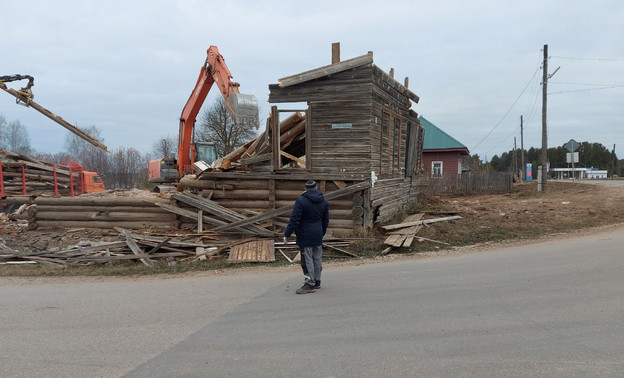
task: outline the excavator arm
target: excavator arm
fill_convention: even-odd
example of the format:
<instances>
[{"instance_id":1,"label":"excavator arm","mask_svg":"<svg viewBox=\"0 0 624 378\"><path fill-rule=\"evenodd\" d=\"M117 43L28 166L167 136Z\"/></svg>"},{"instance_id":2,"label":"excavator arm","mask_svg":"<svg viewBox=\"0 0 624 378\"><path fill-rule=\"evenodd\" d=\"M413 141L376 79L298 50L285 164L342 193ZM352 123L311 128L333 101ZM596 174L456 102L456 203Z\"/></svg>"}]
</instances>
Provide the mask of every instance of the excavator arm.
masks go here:
<instances>
[{"instance_id":1,"label":"excavator arm","mask_svg":"<svg viewBox=\"0 0 624 378\"><path fill-rule=\"evenodd\" d=\"M216 85L224 98L225 103L233 118L237 122L253 122L257 119L258 107L256 97L252 95L240 94L239 89L240 84L232 81L233 77L228 68L223 57L216 46L210 46L207 52L207 57L200 71L195 87L182 111L180 119L178 154L177 164L180 177L183 177L185 173L190 172L190 166L195 160L195 152L192 148L193 138L193 133L197 116L212 86Z\"/></svg>"}]
</instances>

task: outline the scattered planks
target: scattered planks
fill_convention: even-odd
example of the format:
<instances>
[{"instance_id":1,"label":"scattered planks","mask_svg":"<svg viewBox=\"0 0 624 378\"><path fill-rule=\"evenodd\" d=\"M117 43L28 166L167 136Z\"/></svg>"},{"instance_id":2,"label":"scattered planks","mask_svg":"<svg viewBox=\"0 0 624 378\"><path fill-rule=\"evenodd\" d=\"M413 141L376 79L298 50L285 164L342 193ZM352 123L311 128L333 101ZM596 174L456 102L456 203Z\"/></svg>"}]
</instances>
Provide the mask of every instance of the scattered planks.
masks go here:
<instances>
[{"instance_id":1,"label":"scattered planks","mask_svg":"<svg viewBox=\"0 0 624 378\"><path fill-rule=\"evenodd\" d=\"M384 243L390 246L382 251L382 254L388 254L393 248L408 247L412 245L414 239L418 240L419 242L426 241L447 245L451 244L422 237L416 235L424 225L439 222L457 220L463 218L460 216L453 216L430 219L422 219L426 213L418 213L406 217L401 223L392 225L382 226L384 230L390 231Z\"/></svg>"},{"instance_id":2,"label":"scattered planks","mask_svg":"<svg viewBox=\"0 0 624 378\"><path fill-rule=\"evenodd\" d=\"M62 268L77 266L113 263L130 260L139 262L150 268L156 267L159 260L162 264L173 265L178 261L193 261L211 259L226 258L229 263L270 262L275 261L275 243L273 239L243 238L230 238L221 234L213 233L190 234L186 233L159 235L139 234L116 226L118 240L103 242L82 242L77 245L58 250L38 251L17 251L7 246L0 241L0 265L9 264L44 264ZM342 256L355 256L343 249L351 245L349 240L334 239L325 242L324 247L342 251ZM286 256L287 261L292 262L292 259ZM293 243L292 247L297 248Z\"/></svg>"}]
</instances>

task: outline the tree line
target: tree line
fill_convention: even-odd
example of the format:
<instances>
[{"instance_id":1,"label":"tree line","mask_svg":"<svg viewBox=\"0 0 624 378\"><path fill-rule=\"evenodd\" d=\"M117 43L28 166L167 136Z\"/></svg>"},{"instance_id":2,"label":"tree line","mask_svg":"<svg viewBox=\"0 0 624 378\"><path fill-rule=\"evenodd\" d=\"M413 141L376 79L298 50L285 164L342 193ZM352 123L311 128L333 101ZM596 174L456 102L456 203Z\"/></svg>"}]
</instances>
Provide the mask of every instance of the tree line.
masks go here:
<instances>
[{"instance_id":1,"label":"tree line","mask_svg":"<svg viewBox=\"0 0 624 378\"><path fill-rule=\"evenodd\" d=\"M624 160L618 160L615 152L608 149L603 145L599 143L585 142L580 143L580 147L575 151L579 153L579 162L575 165L579 167L596 168L602 170L606 170L609 176L615 175L624 176ZM496 155L488 162L482 162L477 154L465 158L464 165L474 169L490 171L503 172L513 171L514 167L514 158L517 169L521 171L521 150L517 149L502 153L500 156ZM567 155L569 151L563 146L557 147L552 147L547 149L547 157L550 164L550 168L568 168ZM524 151L524 158L525 164L530 163L532 164L534 172L541 163L541 148L536 148L532 147Z\"/></svg>"}]
</instances>

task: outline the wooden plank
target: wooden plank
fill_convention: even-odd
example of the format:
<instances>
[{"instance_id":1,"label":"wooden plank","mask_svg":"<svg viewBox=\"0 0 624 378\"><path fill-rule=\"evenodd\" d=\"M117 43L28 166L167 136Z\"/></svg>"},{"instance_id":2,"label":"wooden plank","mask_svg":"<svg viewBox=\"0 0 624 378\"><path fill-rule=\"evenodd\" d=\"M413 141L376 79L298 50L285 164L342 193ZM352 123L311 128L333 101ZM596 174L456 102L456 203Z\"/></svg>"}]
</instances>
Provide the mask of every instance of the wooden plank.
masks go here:
<instances>
[{"instance_id":1,"label":"wooden plank","mask_svg":"<svg viewBox=\"0 0 624 378\"><path fill-rule=\"evenodd\" d=\"M283 151L279 151L280 155L284 156L292 160L297 162L303 168L307 167L306 166L306 161L287 153Z\"/></svg>"},{"instance_id":2,"label":"wooden plank","mask_svg":"<svg viewBox=\"0 0 624 378\"><path fill-rule=\"evenodd\" d=\"M274 246L274 241L271 239L266 239L262 240L255 240L239 244L231 247L228 259L228 262L234 262L238 263L247 262L270 262L275 261Z\"/></svg>"},{"instance_id":3,"label":"wooden plank","mask_svg":"<svg viewBox=\"0 0 624 378\"><path fill-rule=\"evenodd\" d=\"M278 79L280 87L287 87L333 74L364 65L373 63L373 55L371 51L368 54L340 62L341 63L332 64L311 70L298 74Z\"/></svg>"},{"instance_id":4,"label":"wooden plank","mask_svg":"<svg viewBox=\"0 0 624 378\"><path fill-rule=\"evenodd\" d=\"M143 251L141 250L128 232L124 232L124 235L126 239L126 242L128 246L135 255L140 256L144 255ZM153 267L154 266L154 262L148 258L142 257L141 256L140 260L143 264L149 267Z\"/></svg>"},{"instance_id":5,"label":"wooden plank","mask_svg":"<svg viewBox=\"0 0 624 378\"><path fill-rule=\"evenodd\" d=\"M455 220L462 219L462 216L450 216L452 217L437 218L403 223L391 225L383 226L381 227L386 230L391 230L403 228L416 225L436 223L437 222Z\"/></svg>"},{"instance_id":6,"label":"wooden plank","mask_svg":"<svg viewBox=\"0 0 624 378\"><path fill-rule=\"evenodd\" d=\"M210 213L228 221L235 222L246 218L244 216L232 210L218 204L217 202L205 199L203 197L187 192L182 193L177 193L173 195L175 199L186 203L199 209L210 212ZM254 233L265 236L273 236L272 232L256 225L247 225L243 227L249 231L246 233ZM225 225L225 222L221 223Z\"/></svg>"}]
</instances>

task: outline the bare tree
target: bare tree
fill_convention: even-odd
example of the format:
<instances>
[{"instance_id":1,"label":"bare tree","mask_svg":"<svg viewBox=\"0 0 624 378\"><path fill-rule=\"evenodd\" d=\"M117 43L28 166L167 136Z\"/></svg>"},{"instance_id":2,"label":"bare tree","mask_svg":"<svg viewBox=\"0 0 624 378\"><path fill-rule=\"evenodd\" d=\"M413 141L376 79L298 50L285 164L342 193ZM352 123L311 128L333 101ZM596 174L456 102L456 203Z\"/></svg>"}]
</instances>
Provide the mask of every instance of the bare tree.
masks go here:
<instances>
[{"instance_id":1,"label":"bare tree","mask_svg":"<svg viewBox=\"0 0 624 378\"><path fill-rule=\"evenodd\" d=\"M4 116L2 115L0 115L0 149L6 149L5 143L4 139L5 139L6 132L5 129L7 126L7 122Z\"/></svg>"},{"instance_id":2,"label":"bare tree","mask_svg":"<svg viewBox=\"0 0 624 378\"><path fill-rule=\"evenodd\" d=\"M69 155L73 157L73 160L79 162L85 170L95 171L99 173L108 171L108 162L109 164L107 153L101 149L94 146L71 132L66 136L65 143L65 148ZM103 141L100 130L95 126L91 126L83 129L87 133L97 139Z\"/></svg>"},{"instance_id":3,"label":"bare tree","mask_svg":"<svg viewBox=\"0 0 624 378\"><path fill-rule=\"evenodd\" d=\"M107 187L116 188L135 188L144 187L147 182L147 166L149 159L149 155L143 155L137 150L133 148L127 148L121 147L113 152L110 157L109 170L104 173Z\"/></svg>"},{"instance_id":4,"label":"bare tree","mask_svg":"<svg viewBox=\"0 0 624 378\"><path fill-rule=\"evenodd\" d=\"M178 144L175 138L171 136L167 136L159 139L158 141L153 144L152 148L154 157L169 157L177 154L177 150Z\"/></svg>"},{"instance_id":5,"label":"bare tree","mask_svg":"<svg viewBox=\"0 0 624 378\"><path fill-rule=\"evenodd\" d=\"M215 103L201 114L200 120L197 132L197 140L202 141L210 141L215 143L220 156L224 156L255 137L258 124L245 124L234 122L225 104L225 100L220 96Z\"/></svg>"},{"instance_id":6,"label":"bare tree","mask_svg":"<svg viewBox=\"0 0 624 378\"><path fill-rule=\"evenodd\" d=\"M26 155L29 155L32 151L30 144L30 139L26 128L19 120L10 122L7 123L6 119L2 116L0 116L0 147L9 151Z\"/></svg>"}]
</instances>

